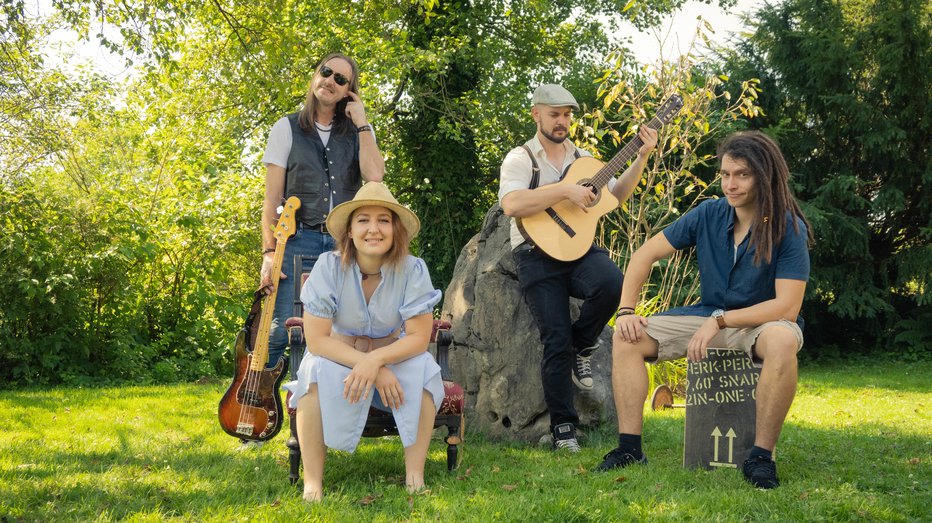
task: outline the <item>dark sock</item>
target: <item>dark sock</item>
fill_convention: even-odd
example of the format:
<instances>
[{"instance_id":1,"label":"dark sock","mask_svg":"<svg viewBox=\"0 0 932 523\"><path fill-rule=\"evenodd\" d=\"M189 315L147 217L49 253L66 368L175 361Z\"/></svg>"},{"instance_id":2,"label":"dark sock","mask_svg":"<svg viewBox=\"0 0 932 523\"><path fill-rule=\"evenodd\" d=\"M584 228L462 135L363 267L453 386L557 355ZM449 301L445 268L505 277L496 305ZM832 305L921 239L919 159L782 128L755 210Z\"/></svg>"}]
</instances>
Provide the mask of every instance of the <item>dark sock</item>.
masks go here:
<instances>
[{"instance_id":1,"label":"dark sock","mask_svg":"<svg viewBox=\"0 0 932 523\"><path fill-rule=\"evenodd\" d=\"M753 446L749 454L748 459L752 459L760 456L764 457L768 460L772 460L772 451L761 448L757 446Z\"/></svg>"},{"instance_id":2,"label":"dark sock","mask_svg":"<svg viewBox=\"0 0 932 523\"><path fill-rule=\"evenodd\" d=\"M618 442L619 449L637 458L641 458L643 454L641 446L642 445L641 441L642 439L641 435L619 433Z\"/></svg>"}]
</instances>

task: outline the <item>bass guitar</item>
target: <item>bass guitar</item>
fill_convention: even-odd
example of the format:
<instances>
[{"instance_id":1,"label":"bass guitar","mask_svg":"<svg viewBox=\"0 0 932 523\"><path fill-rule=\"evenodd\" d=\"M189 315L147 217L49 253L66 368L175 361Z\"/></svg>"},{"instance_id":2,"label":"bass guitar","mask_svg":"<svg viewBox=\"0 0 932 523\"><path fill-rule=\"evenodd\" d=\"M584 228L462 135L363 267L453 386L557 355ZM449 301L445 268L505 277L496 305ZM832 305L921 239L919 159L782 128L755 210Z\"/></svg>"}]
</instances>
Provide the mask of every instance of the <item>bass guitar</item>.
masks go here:
<instances>
[{"instance_id":1,"label":"bass guitar","mask_svg":"<svg viewBox=\"0 0 932 523\"><path fill-rule=\"evenodd\" d=\"M636 135L613 159L606 163L591 157L582 157L575 160L558 184L577 184L590 188L596 196L586 212L570 201L563 200L544 210L529 216L517 219L517 225L524 238L541 249L552 258L563 261L571 261L579 259L588 251L594 240L597 225L600 218L618 207L619 201L607 188L607 183L636 154L644 142ZM683 106L683 100L677 93L664 102L653 119L647 125L656 130L671 119Z\"/></svg>"},{"instance_id":2,"label":"bass guitar","mask_svg":"<svg viewBox=\"0 0 932 523\"><path fill-rule=\"evenodd\" d=\"M220 400L218 414L220 425L227 434L243 440L266 441L275 436L282 426L283 412L279 387L287 369L287 358L281 357L273 368L265 368L269 358L269 335L280 278L272 277L272 292L266 296L260 290L256 292L250 312L243 327L237 336L234 347L235 371L233 382ZM301 205L298 197L291 197L285 203L274 233L277 242L270 274L278 275L281 269L287 240L295 231L295 212Z\"/></svg>"}]
</instances>

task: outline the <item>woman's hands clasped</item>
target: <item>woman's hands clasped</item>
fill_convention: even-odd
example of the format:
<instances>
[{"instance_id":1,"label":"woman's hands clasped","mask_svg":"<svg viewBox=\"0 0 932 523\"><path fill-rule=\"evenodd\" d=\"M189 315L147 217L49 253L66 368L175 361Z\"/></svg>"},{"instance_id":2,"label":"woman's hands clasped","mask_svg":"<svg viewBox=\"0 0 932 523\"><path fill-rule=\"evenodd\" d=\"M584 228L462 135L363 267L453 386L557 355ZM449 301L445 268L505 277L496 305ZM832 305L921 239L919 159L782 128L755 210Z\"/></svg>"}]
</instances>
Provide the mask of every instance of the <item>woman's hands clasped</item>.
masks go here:
<instances>
[{"instance_id":1,"label":"woman's hands clasped","mask_svg":"<svg viewBox=\"0 0 932 523\"><path fill-rule=\"evenodd\" d=\"M356 364L344 380L344 387L343 396L349 403L354 404L363 399L368 398L373 387L377 390L385 406L395 409L401 406L404 401L404 394L399 381L392 371L383 365L373 353L368 353L363 359Z\"/></svg>"}]
</instances>

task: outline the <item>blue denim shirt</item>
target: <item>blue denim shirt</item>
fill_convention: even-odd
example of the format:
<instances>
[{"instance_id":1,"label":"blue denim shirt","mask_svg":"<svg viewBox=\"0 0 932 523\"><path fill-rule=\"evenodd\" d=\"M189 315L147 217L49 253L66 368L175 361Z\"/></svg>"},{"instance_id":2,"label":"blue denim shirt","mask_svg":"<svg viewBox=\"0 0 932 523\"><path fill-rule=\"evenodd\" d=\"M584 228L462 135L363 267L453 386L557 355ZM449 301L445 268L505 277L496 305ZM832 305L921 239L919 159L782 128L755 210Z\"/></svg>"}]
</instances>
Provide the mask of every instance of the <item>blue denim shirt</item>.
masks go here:
<instances>
[{"instance_id":1,"label":"blue denim shirt","mask_svg":"<svg viewBox=\"0 0 932 523\"><path fill-rule=\"evenodd\" d=\"M806 224L795 216L787 215L786 233L782 241L775 247L771 263L762 262L756 267L753 262L755 250L750 247L750 232L737 248L735 258L734 233L735 212L725 198L704 201L665 229L663 234L673 247L679 250L695 246L700 278L700 303L668 310L661 314L677 315L710 316L715 309L731 310L748 307L775 298L775 279L809 280L810 267ZM803 320L798 316L797 322L802 328ZM794 220L798 226L798 233L792 224Z\"/></svg>"}]
</instances>

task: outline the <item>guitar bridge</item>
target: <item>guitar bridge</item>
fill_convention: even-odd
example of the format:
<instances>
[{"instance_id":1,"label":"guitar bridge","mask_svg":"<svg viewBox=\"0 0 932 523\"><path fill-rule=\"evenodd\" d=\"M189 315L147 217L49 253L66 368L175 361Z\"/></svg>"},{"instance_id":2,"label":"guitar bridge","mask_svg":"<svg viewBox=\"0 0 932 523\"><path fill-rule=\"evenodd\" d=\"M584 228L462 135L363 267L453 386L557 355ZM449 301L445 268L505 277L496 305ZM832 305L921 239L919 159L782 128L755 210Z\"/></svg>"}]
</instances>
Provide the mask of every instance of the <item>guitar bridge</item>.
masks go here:
<instances>
[{"instance_id":1,"label":"guitar bridge","mask_svg":"<svg viewBox=\"0 0 932 523\"><path fill-rule=\"evenodd\" d=\"M238 423L237 426L236 433L245 435L249 436L253 435L254 428L252 424Z\"/></svg>"},{"instance_id":2,"label":"guitar bridge","mask_svg":"<svg viewBox=\"0 0 932 523\"><path fill-rule=\"evenodd\" d=\"M570 237L575 237L576 232L570 225L566 223L560 215L552 208L548 207L545 211L564 232Z\"/></svg>"}]
</instances>

